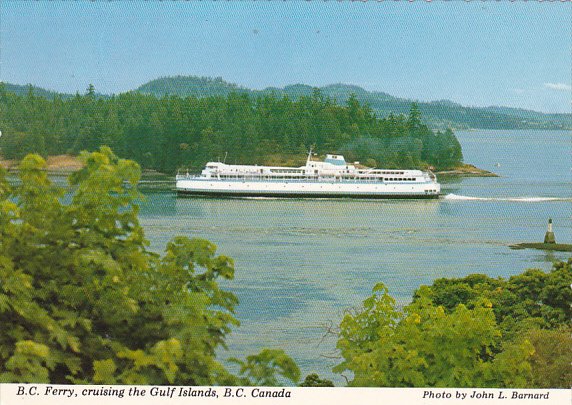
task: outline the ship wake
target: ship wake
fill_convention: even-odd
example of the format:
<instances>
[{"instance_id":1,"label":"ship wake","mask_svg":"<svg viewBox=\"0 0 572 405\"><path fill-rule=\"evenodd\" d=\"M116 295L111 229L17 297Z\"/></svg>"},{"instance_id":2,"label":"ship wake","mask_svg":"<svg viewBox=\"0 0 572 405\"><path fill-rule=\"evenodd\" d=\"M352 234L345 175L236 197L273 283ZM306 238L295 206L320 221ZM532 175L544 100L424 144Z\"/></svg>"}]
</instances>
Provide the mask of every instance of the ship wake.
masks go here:
<instances>
[{"instance_id":1,"label":"ship wake","mask_svg":"<svg viewBox=\"0 0 572 405\"><path fill-rule=\"evenodd\" d=\"M522 202L550 202L557 201L572 202L572 198L552 197L487 197L479 197L458 195L450 193L444 197L445 200L458 201L499 201Z\"/></svg>"}]
</instances>

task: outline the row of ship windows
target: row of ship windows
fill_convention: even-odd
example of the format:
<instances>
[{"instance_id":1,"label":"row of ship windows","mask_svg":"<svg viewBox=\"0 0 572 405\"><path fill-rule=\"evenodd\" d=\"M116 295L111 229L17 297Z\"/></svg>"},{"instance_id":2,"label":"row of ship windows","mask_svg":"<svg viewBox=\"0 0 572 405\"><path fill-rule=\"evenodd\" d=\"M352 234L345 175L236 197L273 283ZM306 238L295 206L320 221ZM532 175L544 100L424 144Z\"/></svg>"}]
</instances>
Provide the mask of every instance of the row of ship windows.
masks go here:
<instances>
[{"instance_id":1,"label":"row of ship windows","mask_svg":"<svg viewBox=\"0 0 572 405\"><path fill-rule=\"evenodd\" d=\"M245 178L252 179L252 178L259 179L288 179L295 180L293 179L303 180L308 179L308 177L296 176L268 176L262 177L256 176L252 177L247 175L220 175L219 178L222 179L241 179ZM366 180L375 181L373 180L382 181L416 181L416 178L391 178L369 177L344 177L343 180ZM327 177L322 177L322 179L327 179ZM334 179L332 176L332 180Z\"/></svg>"},{"instance_id":2,"label":"row of ship windows","mask_svg":"<svg viewBox=\"0 0 572 405\"><path fill-rule=\"evenodd\" d=\"M270 172L273 173L303 173L306 171L303 169L294 170L290 169L270 169ZM262 169L261 168L261 173L263 173Z\"/></svg>"}]
</instances>

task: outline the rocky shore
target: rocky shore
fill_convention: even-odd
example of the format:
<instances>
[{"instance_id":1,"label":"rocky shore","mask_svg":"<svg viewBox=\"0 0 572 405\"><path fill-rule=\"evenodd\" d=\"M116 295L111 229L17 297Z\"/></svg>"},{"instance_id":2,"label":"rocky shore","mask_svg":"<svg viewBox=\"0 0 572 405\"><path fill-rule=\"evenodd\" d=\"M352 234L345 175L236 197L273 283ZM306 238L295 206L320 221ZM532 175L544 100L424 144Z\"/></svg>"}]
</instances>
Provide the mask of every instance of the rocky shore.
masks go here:
<instances>
[{"instance_id":1,"label":"rocky shore","mask_svg":"<svg viewBox=\"0 0 572 405\"><path fill-rule=\"evenodd\" d=\"M572 244L548 243L520 243L508 246L512 249L527 249L525 248L543 250L555 251L572 252Z\"/></svg>"},{"instance_id":2,"label":"rocky shore","mask_svg":"<svg viewBox=\"0 0 572 405\"><path fill-rule=\"evenodd\" d=\"M437 171L436 174L440 176L452 176L475 177L499 177L499 175L489 171L477 168L473 165L469 164L463 164L456 168L451 170L441 171Z\"/></svg>"}]
</instances>

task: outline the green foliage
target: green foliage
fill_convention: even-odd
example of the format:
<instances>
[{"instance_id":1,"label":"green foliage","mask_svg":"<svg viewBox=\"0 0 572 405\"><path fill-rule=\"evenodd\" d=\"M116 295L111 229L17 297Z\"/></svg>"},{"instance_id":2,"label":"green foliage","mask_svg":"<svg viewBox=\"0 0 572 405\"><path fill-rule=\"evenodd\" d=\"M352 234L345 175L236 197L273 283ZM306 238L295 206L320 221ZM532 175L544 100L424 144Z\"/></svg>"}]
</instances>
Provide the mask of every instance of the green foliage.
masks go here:
<instances>
[{"instance_id":1,"label":"green foliage","mask_svg":"<svg viewBox=\"0 0 572 405\"><path fill-rule=\"evenodd\" d=\"M2 155L6 158L20 159L28 153L51 155L66 153L75 154L82 150L94 151L103 145L109 146L120 156L137 161L143 167L169 173L183 166L196 170L203 167L205 162L222 158L229 152L228 162L235 163L270 163L278 152L283 161L294 159L303 160L311 145L317 153L345 152L353 160L374 159L379 166L408 168L432 165L438 168L447 168L462 162L460 146L452 132L434 133L422 123L419 108L412 108L410 118L403 115L392 115L380 120L368 105L360 103L356 95L351 95L344 106L325 96L317 89L305 89L295 101L286 95L280 96L273 93L250 96L239 88L229 88L219 80L205 82L200 80L195 83L186 82L190 87L211 88L214 95L205 98L165 96L161 98L142 93L127 93L105 99L97 97L93 85L88 86L85 95L64 99L56 97L51 99L35 96L32 91L26 96L13 94L0 89L0 123L3 133L0 143Z\"/></svg>"},{"instance_id":2,"label":"green foliage","mask_svg":"<svg viewBox=\"0 0 572 405\"><path fill-rule=\"evenodd\" d=\"M572 258L566 262L556 262L550 272L546 273L538 269L529 269L518 275L512 276L508 279L497 278L493 279L485 275L471 275L464 278L454 279L437 279L429 289L432 302L436 305L442 305L449 311L454 309L457 305L462 304L472 307L481 297L485 297L491 301L497 322L502 328L505 335L517 335L523 326L534 324L543 328L556 328L567 325L572 317L572 309L569 304L572 300L572 291L569 287L572 283Z\"/></svg>"},{"instance_id":3,"label":"green foliage","mask_svg":"<svg viewBox=\"0 0 572 405\"><path fill-rule=\"evenodd\" d=\"M277 374L292 382L296 383L300 377L300 370L294 361L281 350L277 349L264 349L259 354L247 356L246 361L235 359L230 360L240 365L240 375L247 377L243 381L244 385L271 386L275 386L280 385Z\"/></svg>"},{"instance_id":4,"label":"green foliage","mask_svg":"<svg viewBox=\"0 0 572 405\"><path fill-rule=\"evenodd\" d=\"M45 163L38 155L29 155L22 162L20 168L21 186L12 187L6 180L4 171L0 170L0 364L0 382L25 382L131 384L230 385L244 382L229 373L215 358L216 349L225 346L225 338L238 323L233 314L238 301L233 294L220 288L217 280L234 278L234 266L231 258L216 254L216 246L206 240L175 237L167 245L163 257L146 250L147 242L138 220L137 200L141 198L136 188L140 173L138 164L117 158L108 147L97 152L80 154L86 167L70 176L71 193L53 185L43 170ZM297 381L297 367L283 352L265 351L260 357L247 360L249 365L260 361L265 367L264 380L254 373L255 381L273 381L274 370Z\"/></svg>"},{"instance_id":5,"label":"green foliage","mask_svg":"<svg viewBox=\"0 0 572 405\"><path fill-rule=\"evenodd\" d=\"M569 388L572 383L572 365L570 360L572 351L572 328L569 326L554 330L538 329L533 329L527 332L527 337L535 348L535 352L531 359L532 371L533 374L531 386L539 388Z\"/></svg>"},{"instance_id":6,"label":"green foliage","mask_svg":"<svg viewBox=\"0 0 572 405\"><path fill-rule=\"evenodd\" d=\"M334 387L334 385L332 381L325 379L321 379L318 374L313 373L308 375L307 375L305 379L302 383L299 384L300 387Z\"/></svg>"},{"instance_id":7,"label":"green foliage","mask_svg":"<svg viewBox=\"0 0 572 405\"><path fill-rule=\"evenodd\" d=\"M430 386L441 387L502 386L518 387L525 386L530 374L529 358L533 353L532 345L525 339L512 343L500 342L501 334L489 301L482 299L470 309L461 303L451 311L446 311L444 307L434 305L429 298L430 291L426 286L419 290L415 301L401 311L397 309L385 286L379 283L373 290L374 294L363 302L363 308L354 313L346 314L340 326L340 335L337 346L345 360L334 368L335 372L351 371L353 375L352 386L379 386L412 387Z\"/></svg>"},{"instance_id":8,"label":"green foliage","mask_svg":"<svg viewBox=\"0 0 572 405\"><path fill-rule=\"evenodd\" d=\"M572 293L570 286L572 282L572 258L565 262L556 262L550 272L546 273L538 269L529 269L520 274L506 279L500 278L494 279L484 275L472 275L457 279L438 279L427 289L416 291L414 302L420 300L422 294L429 298L432 305L441 306L450 314L461 304L474 309L484 299L490 301L497 325L500 329L503 345L522 344L524 338L533 346L533 355L529 358L523 358L517 363L518 354L498 354L498 356L509 357L516 363L516 367L530 373L526 385L532 387L545 388L568 387L572 381L572 367L570 363L570 328ZM515 381L513 385L524 385L520 381ZM502 349L497 347L495 353Z\"/></svg>"}]
</instances>

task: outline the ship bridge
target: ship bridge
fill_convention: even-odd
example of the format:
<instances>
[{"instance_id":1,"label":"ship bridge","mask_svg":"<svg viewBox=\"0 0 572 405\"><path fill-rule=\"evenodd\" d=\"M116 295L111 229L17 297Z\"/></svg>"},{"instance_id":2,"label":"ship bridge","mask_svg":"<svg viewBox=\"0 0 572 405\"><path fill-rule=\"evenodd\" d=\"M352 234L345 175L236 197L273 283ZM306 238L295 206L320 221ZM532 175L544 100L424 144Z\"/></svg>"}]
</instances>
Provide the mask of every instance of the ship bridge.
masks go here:
<instances>
[{"instance_id":1,"label":"ship bridge","mask_svg":"<svg viewBox=\"0 0 572 405\"><path fill-rule=\"evenodd\" d=\"M343 156L339 155L327 154L324 163L329 163L338 166L345 166L346 162Z\"/></svg>"}]
</instances>

